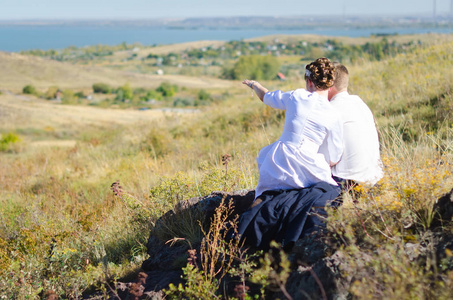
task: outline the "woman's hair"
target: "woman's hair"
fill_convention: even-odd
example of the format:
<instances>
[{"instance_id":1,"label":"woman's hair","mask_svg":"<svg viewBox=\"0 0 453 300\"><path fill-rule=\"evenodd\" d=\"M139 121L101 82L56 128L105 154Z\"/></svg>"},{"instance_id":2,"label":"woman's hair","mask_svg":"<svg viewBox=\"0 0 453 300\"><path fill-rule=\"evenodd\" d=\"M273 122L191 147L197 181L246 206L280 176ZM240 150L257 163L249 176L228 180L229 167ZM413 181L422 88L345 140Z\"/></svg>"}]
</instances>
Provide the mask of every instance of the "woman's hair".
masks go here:
<instances>
[{"instance_id":1,"label":"woman's hair","mask_svg":"<svg viewBox=\"0 0 453 300\"><path fill-rule=\"evenodd\" d=\"M335 68L333 64L329 59L325 58L318 58L313 62L307 65L305 69L305 79L309 79L315 84L316 88L320 90L324 90L328 89L334 85L335 75Z\"/></svg>"}]
</instances>

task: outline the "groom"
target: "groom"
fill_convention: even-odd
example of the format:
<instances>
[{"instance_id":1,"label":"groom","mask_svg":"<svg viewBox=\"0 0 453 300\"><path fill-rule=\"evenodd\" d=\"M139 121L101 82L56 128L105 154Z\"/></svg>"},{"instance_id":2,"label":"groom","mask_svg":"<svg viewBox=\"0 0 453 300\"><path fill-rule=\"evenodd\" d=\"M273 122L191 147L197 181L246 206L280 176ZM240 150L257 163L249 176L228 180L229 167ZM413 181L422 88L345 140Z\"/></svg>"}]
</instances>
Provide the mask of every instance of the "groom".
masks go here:
<instances>
[{"instance_id":1,"label":"groom","mask_svg":"<svg viewBox=\"0 0 453 300\"><path fill-rule=\"evenodd\" d=\"M377 183L383 176L382 164L380 159L379 142L378 135L373 115L369 108L359 96L348 94L349 72L345 66L336 62L335 65L336 74L334 86L329 91L328 98L331 104L340 115L340 118L343 124L343 136L344 151L341 160L332 169L333 178L338 182L343 181L354 184L358 183L371 186ZM320 152L325 153L325 147L321 147Z\"/></svg>"}]
</instances>

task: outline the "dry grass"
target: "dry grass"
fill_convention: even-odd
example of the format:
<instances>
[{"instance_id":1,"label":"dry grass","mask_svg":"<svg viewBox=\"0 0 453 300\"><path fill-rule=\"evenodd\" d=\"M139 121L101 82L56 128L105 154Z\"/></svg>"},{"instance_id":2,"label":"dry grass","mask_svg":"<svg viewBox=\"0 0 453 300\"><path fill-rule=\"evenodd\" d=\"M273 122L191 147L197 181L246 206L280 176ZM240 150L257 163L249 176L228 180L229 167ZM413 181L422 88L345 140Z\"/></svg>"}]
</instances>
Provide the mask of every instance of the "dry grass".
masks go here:
<instances>
[{"instance_id":1,"label":"dry grass","mask_svg":"<svg viewBox=\"0 0 453 300\"><path fill-rule=\"evenodd\" d=\"M44 90L52 86L57 86L61 88L80 89L91 88L92 84L99 82L103 82L112 86L121 86L128 82L134 87L140 87L155 88L163 82L167 81L171 83L192 88L226 88L230 86L230 82L218 79L205 77L193 77L178 75L161 75L139 74L130 72L126 72L97 67L87 67L74 65L32 56L26 56L14 53L10 53L0 52L0 60L2 67L0 71L0 80L1 84L0 88L20 92L25 85L31 84L40 90Z\"/></svg>"},{"instance_id":2,"label":"dry grass","mask_svg":"<svg viewBox=\"0 0 453 300\"><path fill-rule=\"evenodd\" d=\"M313 42L324 42L329 39L333 40L337 40L347 45L360 45L364 44L368 42L372 43L381 41L383 37L376 36L366 37L361 37L357 38L340 36L327 36L307 34L302 34L300 35L272 35L244 40L247 41L264 41L268 42L272 41L276 39L283 42L297 42L303 40ZM453 35L449 34L417 34L413 35L392 35L386 36L389 42L395 41L399 43L406 43L412 41L419 41L430 44L437 44L453 40Z\"/></svg>"},{"instance_id":3,"label":"dry grass","mask_svg":"<svg viewBox=\"0 0 453 300\"><path fill-rule=\"evenodd\" d=\"M91 285L103 290L98 282L133 271L145 257L145 244L150 225L174 203L175 187L187 182L180 197L221 189L253 188L258 177L254 159L260 148L276 140L281 132L284 114L265 107L239 83L228 83L230 99L205 108L197 114L184 116L153 111L106 110L89 107L58 105L29 96L25 98L7 94L0 95L0 132L15 131L23 140L21 147L7 153L0 154L0 291L10 298L36 297L41 289L54 289L61 297L74 298ZM368 232L380 243L387 243L398 235L400 216L420 223L420 206L451 186L453 177L445 172L452 163L452 146L451 117L440 114L449 110L449 105L436 107L437 114L446 118L439 128L430 132L416 126L425 119L418 110L421 103L428 103L432 99L443 98L436 103L451 103L452 42L424 49L407 56L402 55L377 63L364 63L350 67L354 93L359 94L372 107L381 130L383 152L388 174L387 178L375 198L361 199L359 206L364 215ZM84 75L86 70L98 70L32 58L28 61L20 56L0 54L1 59L7 56L5 68L0 74L3 89L23 88L17 83L31 78L46 88L56 77L65 87L90 86ZM345 206L345 218L336 220L346 226L346 230L356 240L365 236L355 214ZM266 82L268 88L289 89L303 86L301 81L289 80L285 82ZM123 80L111 71L94 72L99 77L91 78L113 84ZM405 125L418 130L418 138L406 141L398 137ZM124 187L126 198L114 197L109 188L118 178ZM231 180L226 183L221 158L226 152L233 156L227 170ZM204 78L183 78L194 85L211 83ZM161 187L163 197L150 197L151 187ZM175 185L159 186L164 177L176 179ZM44 79L36 79L40 66L44 68ZM414 269L401 260L399 270ZM396 128L391 127L401 119L409 121ZM67 75L65 71L80 72L78 76ZM387 277L384 282L390 285L392 277ZM177 172L181 172L183 180L178 181ZM7 70L11 70L11 79L7 78ZM412 282L427 282L423 278ZM417 199L412 191L421 195ZM361 286L358 281L356 293ZM416 184L410 181L415 176Z\"/></svg>"}]
</instances>

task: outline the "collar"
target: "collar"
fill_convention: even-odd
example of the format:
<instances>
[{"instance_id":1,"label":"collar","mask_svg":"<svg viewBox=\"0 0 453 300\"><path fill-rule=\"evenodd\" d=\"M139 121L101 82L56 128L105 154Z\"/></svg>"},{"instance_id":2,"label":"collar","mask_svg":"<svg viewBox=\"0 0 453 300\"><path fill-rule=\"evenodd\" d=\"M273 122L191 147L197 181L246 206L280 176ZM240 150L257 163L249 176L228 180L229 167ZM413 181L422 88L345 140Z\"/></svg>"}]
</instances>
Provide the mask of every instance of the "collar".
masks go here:
<instances>
[{"instance_id":1,"label":"collar","mask_svg":"<svg viewBox=\"0 0 453 300\"><path fill-rule=\"evenodd\" d=\"M349 95L348 91L345 91L338 93L329 101L331 102L335 101L337 99L342 97L347 96Z\"/></svg>"}]
</instances>

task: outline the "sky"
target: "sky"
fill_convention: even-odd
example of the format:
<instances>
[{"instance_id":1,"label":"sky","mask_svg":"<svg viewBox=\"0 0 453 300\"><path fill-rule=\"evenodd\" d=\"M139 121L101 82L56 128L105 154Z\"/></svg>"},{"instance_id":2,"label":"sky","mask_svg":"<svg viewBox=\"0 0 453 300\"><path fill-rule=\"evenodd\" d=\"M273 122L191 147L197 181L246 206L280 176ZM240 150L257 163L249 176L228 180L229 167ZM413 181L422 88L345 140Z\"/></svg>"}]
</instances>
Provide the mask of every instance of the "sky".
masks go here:
<instances>
[{"instance_id":1,"label":"sky","mask_svg":"<svg viewBox=\"0 0 453 300\"><path fill-rule=\"evenodd\" d=\"M320 0L223 0L90 0L0 0L0 20L43 19L145 19L168 18L210 17L245 16L292 16L315 15L418 15L433 16L434 1L436 4L436 15L450 15L453 0Z\"/></svg>"}]
</instances>

